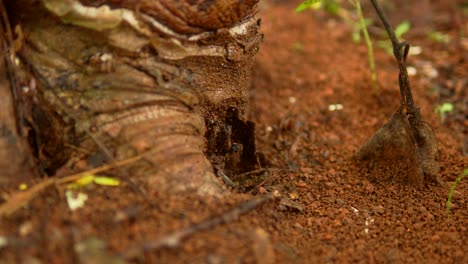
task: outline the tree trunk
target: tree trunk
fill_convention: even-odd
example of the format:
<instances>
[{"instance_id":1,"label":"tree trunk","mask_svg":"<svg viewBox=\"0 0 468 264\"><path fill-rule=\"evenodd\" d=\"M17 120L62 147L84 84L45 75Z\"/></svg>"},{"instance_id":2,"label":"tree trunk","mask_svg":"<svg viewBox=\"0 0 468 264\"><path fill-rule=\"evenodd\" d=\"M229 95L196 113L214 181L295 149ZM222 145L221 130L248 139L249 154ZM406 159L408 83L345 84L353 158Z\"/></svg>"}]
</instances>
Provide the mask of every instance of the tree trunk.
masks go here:
<instances>
[{"instance_id":1,"label":"tree trunk","mask_svg":"<svg viewBox=\"0 0 468 264\"><path fill-rule=\"evenodd\" d=\"M33 175L32 166L33 161L25 138L26 132L21 128L17 126L17 112L21 113L21 103L17 100L19 96L12 88L20 85L13 80L10 86L10 80L13 74L9 70L14 62L7 51L8 43L7 35L13 35L9 31L10 27L2 3L0 2L0 18L0 86L0 185L8 183L17 183L26 179Z\"/></svg>"},{"instance_id":2,"label":"tree trunk","mask_svg":"<svg viewBox=\"0 0 468 264\"><path fill-rule=\"evenodd\" d=\"M202 195L218 195L222 193L222 186L214 175L213 169L236 173L254 168L256 164L253 123L246 120L247 92L252 61L261 37L256 7L257 0L237 1L228 0L218 1L180 1L56 0L12 0L5 3L15 34L20 62L13 70L22 83L33 84L37 92L25 108L24 120L32 127L29 134L40 170L50 175L66 163L72 168L75 160L87 160L90 165L95 166L145 153L145 159L113 173L129 176L146 177L148 184L161 191L177 192L195 192Z\"/></svg>"}]
</instances>

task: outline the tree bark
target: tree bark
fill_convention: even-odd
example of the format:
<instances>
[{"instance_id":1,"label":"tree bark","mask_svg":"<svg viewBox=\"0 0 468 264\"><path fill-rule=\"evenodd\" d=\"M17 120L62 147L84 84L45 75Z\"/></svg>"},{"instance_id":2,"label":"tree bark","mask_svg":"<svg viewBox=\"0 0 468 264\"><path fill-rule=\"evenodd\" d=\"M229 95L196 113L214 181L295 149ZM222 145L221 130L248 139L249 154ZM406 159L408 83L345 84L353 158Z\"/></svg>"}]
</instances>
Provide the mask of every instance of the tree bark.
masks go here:
<instances>
[{"instance_id":1,"label":"tree bark","mask_svg":"<svg viewBox=\"0 0 468 264\"><path fill-rule=\"evenodd\" d=\"M213 167L233 173L249 170L256 166L254 125L246 119L247 93L253 57L257 50L261 37L256 7L257 0L245 1L190 1L44 0L40 1L22 0L6 1L12 27L16 27L20 63L14 70L25 81L30 80L37 85L37 93L26 109L26 116L32 128L29 136L33 139L39 168L47 174L52 174L67 162L71 166L70 157L85 159L93 166L150 152L144 160L114 173L147 178L149 184L160 191L179 192L195 192L202 195L220 195L223 188L214 175Z\"/></svg>"},{"instance_id":2,"label":"tree bark","mask_svg":"<svg viewBox=\"0 0 468 264\"><path fill-rule=\"evenodd\" d=\"M17 183L33 176L32 163L32 157L25 136L26 132L21 128L17 126L17 110L20 106L17 100L18 95L14 96L19 90L12 90L21 84L14 82L16 81L9 70L9 66L15 63L9 55L8 49L9 45L8 36L12 34L9 30L8 18L1 2L0 3L0 58L0 185L8 183Z\"/></svg>"}]
</instances>

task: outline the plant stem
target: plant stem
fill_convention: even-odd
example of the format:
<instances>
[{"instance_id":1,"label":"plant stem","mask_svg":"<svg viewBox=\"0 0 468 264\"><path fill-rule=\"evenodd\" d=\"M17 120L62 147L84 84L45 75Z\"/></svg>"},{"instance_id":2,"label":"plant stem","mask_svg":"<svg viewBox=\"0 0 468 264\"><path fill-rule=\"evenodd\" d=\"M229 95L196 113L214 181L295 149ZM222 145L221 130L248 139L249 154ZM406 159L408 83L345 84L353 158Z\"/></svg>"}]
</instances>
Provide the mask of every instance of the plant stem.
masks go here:
<instances>
[{"instance_id":1,"label":"plant stem","mask_svg":"<svg viewBox=\"0 0 468 264\"><path fill-rule=\"evenodd\" d=\"M369 65L370 67L371 73L371 77L373 84L374 92L377 93L378 91L377 75L375 67L375 62L374 58L373 45L368 33L366 24L365 19L363 15L361 6L359 0L356 0L355 3L361 29L367 46L368 52Z\"/></svg>"},{"instance_id":2,"label":"plant stem","mask_svg":"<svg viewBox=\"0 0 468 264\"><path fill-rule=\"evenodd\" d=\"M416 123L420 121L420 113L418 108L414 105L414 101L412 96L410 84L406 66L406 60L409 50L409 43L405 42L400 42L394 32L392 27L389 22L377 0L371 0L371 1L387 32L392 43L394 55L398 63L399 69L399 82L401 99L400 108L399 112L406 108L406 113L411 123L415 122Z\"/></svg>"},{"instance_id":3,"label":"plant stem","mask_svg":"<svg viewBox=\"0 0 468 264\"><path fill-rule=\"evenodd\" d=\"M386 30L392 43L395 58L399 61L401 57L401 50L400 43L394 32L392 27L388 21L388 20L381 7L378 3L377 0L371 0L371 4L372 3Z\"/></svg>"},{"instance_id":4,"label":"plant stem","mask_svg":"<svg viewBox=\"0 0 468 264\"><path fill-rule=\"evenodd\" d=\"M457 186L464 177L468 175L468 168L466 169L465 169L463 173L458 177L457 178L453 184L452 184L447 201L446 205L446 209L448 214L452 211L450 211L451 202L453 194L454 191Z\"/></svg>"}]
</instances>

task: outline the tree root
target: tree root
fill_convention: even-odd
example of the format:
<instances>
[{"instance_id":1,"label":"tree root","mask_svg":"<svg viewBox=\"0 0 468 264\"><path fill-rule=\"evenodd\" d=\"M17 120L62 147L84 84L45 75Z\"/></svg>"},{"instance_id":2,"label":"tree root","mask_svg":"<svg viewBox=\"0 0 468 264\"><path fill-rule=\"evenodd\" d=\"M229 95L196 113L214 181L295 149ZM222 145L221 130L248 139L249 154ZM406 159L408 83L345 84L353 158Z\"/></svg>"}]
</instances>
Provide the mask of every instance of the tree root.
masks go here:
<instances>
[{"instance_id":1,"label":"tree root","mask_svg":"<svg viewBox=\"0 0 468 264\"><path fill-rule=\"evenodd\" d=\"M124 169L121 173L134 176L148 176L148 184L160 190L174 193L193 192L203 195L221 195L222 188L213 171L212 162L220 169L226 168L242 173L241 163L250 164L242 170L250 170L256 166L254 138L254 126L245 119L246 100L249 71L261 37L254 1L243 2L241 12L214 31L199 31L189 34L175 22L152 15L150 7L126 5L132 1L109 1L109 5L94 5L87 1L68 0L64 1L46 0L33 2L21 0L7 1L13 24L20 25L25 37L18 55L22 62L15 69L24 80L33 80L37 85L37 95L28 106L27 121L32 127L30 134L41 171L51 175L67 162L70 156L79 156L93 165L125 159L153 149L153 154ZM223 6L213 6L213 11L229 11L239 2L221 1ZM231 156L239 156L241 162L232 167ZM188 24L194 19L193 15L187 15ZM87 154L79 153L75 149L84 149ZM76 148L67 148L70 144Z\"/></svg>"}]
</instances>

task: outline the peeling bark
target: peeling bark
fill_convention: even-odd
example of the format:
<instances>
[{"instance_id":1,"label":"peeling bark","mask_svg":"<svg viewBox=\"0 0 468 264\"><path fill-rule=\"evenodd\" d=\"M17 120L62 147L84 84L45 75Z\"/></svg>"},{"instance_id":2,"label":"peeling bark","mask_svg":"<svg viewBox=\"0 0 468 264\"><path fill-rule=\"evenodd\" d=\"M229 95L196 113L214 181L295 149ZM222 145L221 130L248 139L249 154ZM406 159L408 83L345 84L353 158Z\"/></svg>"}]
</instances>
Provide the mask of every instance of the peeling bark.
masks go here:
<instances>
[{"instance_id":1,"label":"peeling bark","mask_svg":"<svg viewBox=\"0 0 468 264\"><path fill-rule=\"evenodd\" d=\"M253 124L246 120L247 88L252 60L261 38L255 6L256 1L218 1L222 6L206 1L153 1L98 1L53 0L33 1L7 1L13 25L19 25L25 37L19 54L22 74L34 79L38 86L37 103L32 106L31 121L35 125L36 149L40 167L50 174L65 163L70 156L81 156L94 165L114 159L123 159L150 150L155 151L143 161L126 169L130 176L146 176L150 185L162 191L185 192L214 195L222 193L222 189L214 174L212 163L218 169L228 169L234 172L244 171L256 166ZM204 2L206 10L215 14L211 19L197 14ZM231 163L232 156L239 156L240 163ZM225 20L220 20L226 12L232 15ZM163 9L174 13L158 13ZM247 129L242 134L235 131Z\"/></svg>"},{"instance_id":2,"label":"peeling bark","mask_svg":"<svg viewBox=\"0 0 468 264\"><path fill-rule=\"evenodd\" d=\"M172 0L160 0L158 1L150 0L80 0L81 3L91 6L101 6L105 4L113 8L124 8L132 10L138 10L165 25L182 34L196 34L208 31L231 27L244 18L252 14L252 8L259 0L246 0L242 1L234 0L191 0L174 1Z\"/></svg>"},{"instance_id":3,"label":"peeling bark","mask_svg":"<svg viewBox=\"0 0 468 264\"><path fill-rule=\"evenodd\" d=\"M11 182L19 182L33 176L32 165L32 156L29 149L23 128L18 126L16 118L16 110L19 106L19 102L14 101L18 99L16 93L21 91L16 90L21 83L17 83L15 77L9 69L13 66L14 62L9 51L11 39L11 33L9 30L9 26L5 11L1 2L0 3L1 22L0 25L0 114L0 184ZM10 40L8 37L10 34Z\"/></svg>"},{"instance_id":4,"label":"peeling bark","mask_svg":"<svg viewBox=\"0 0 468 264\"><path fill-rule=\"evenodd\" d=\"M30 169L31 161L31 157L25 140L18 134L15 117L15 106L6 72L5 63L1 62L0 65L0 184L13 181L15 182L23 180L32 176L32 172Z\"/></svg>"}]
</instances>

